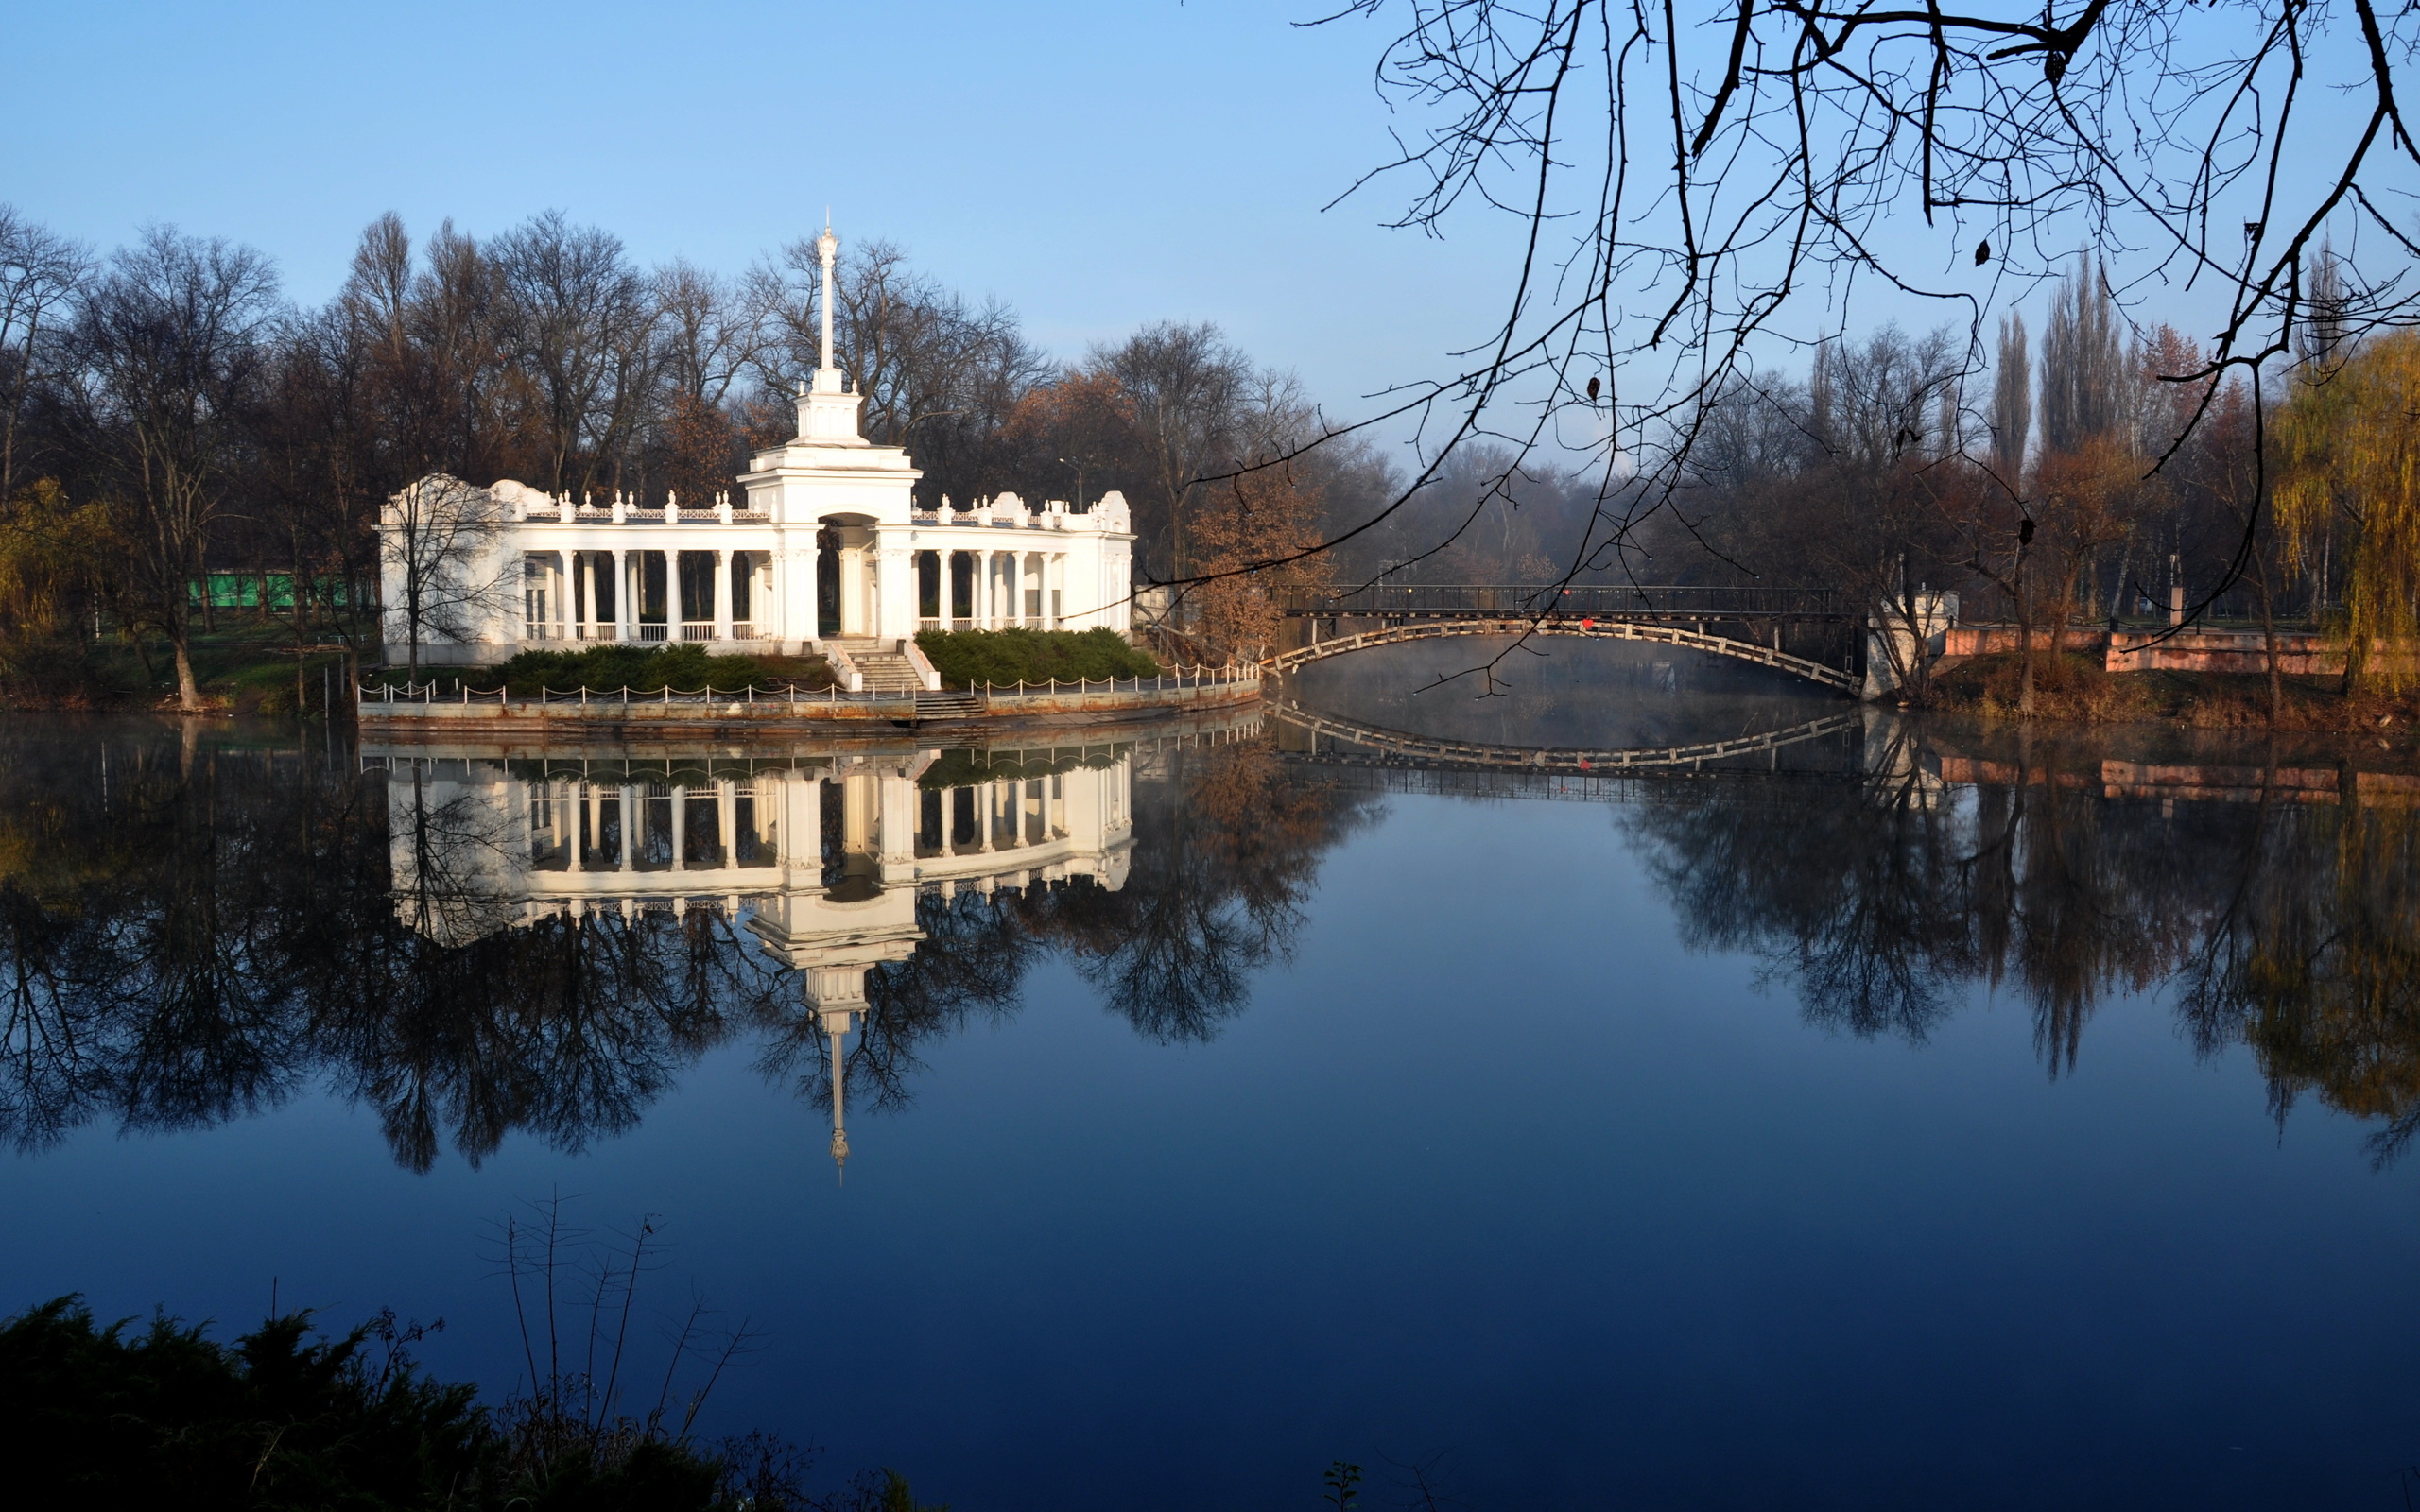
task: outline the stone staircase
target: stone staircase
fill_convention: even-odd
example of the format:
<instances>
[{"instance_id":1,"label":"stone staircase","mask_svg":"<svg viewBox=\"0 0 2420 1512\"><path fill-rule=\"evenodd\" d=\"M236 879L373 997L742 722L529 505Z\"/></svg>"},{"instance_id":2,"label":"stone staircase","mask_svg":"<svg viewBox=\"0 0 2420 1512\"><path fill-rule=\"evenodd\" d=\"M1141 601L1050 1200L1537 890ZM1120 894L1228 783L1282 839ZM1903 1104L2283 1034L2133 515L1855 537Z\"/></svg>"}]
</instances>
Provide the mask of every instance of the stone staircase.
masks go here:
<instances>
[{"instance_id":1,"label":"stone staircase","mask_svg":"<svg viewBox=\"0 0 2420 1512\"><path fill-rule=\"evenodd\" d=\"M825 645L842 653L863 679L863 692L913 696L917 720L948 720L980 717L987 710L987 700L977 693L926 689L914 663L901 650L887 648L885 643L867 637L826 638Z\"/></svg>"},{"instance_id":2,"label":"stone staircase","mask_svg":"<svg viewBox=\"0 0 2420 1512\"><path fill-rule=\"evenodd\" d=\"M916 694L916 715L921 720L940 720L978 717L986 712L986 700L979 695L966 692L925 691Z\"/></svg>"},{"instance_id":3,"label":"stone staircase","mask_svg":"<svg viewBox=\"0 0 2420 1512\"><path fill-rule=\"evenodd\" d=\"M842 652L862 675L864 691L894 694L924 693L923 680L907 656L898 650L884 648L884 644L872 638L828 638L827 644Z\"/></svg>"}]
</instances>

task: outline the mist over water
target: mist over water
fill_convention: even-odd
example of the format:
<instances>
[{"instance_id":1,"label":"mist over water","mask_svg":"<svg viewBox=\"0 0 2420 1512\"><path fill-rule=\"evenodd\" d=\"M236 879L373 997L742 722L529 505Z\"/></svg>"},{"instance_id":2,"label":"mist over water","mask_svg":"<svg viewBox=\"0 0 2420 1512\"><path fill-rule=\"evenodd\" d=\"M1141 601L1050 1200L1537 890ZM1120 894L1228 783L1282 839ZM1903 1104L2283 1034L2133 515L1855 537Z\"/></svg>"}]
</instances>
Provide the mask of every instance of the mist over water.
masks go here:
<instances>
[{"instance_id":1,"label":"mist over water","mask_svg":"<svg viewBox=\"0 0 2420 1512\"><path fill-rule=\"evenodd\" d=\"M887 1463L957 1507L1310 1507L1331 1459L1364 1464L1381 1506L1421 1464L1467 1506L2395 1506L2420 1442L2411 1276L2420 1238L2420 776L2336 751L2224 739L1927 724L1661 647L1587 645L1484 703L1409 688L1471 662L1466 641L1313 669L1296 691L1371 723L1512 745L1651 746L1855 716L1789 751L1625 776L1418 766L1240 719L1178 730L940 751L899 739L844 748L447 750L348 746L320 730L18 717L0 730L0 1188L6 1306L82 1290L105 1316L169 1311L245 1327L277 1296L341 1326L383 1307L448 1321L427 1361L500 1392L522 1368L516 1320L493 1256L495 1220L553 1195L600 1233L653 1216L669 1242L653 1312L702 1297L762 1341L712 1399L715 1432L762 1426L826 1446L833 1474Z\"/></svg>"}]
</instances>

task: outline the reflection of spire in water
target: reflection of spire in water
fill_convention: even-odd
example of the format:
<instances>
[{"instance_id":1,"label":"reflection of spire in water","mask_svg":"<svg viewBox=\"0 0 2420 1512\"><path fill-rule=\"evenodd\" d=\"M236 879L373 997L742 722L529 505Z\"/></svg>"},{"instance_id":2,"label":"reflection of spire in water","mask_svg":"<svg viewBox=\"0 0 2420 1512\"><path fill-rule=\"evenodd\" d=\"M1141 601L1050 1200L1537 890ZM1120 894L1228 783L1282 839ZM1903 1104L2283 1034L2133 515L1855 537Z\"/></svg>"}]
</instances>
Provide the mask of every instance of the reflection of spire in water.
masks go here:
<instances>
[{"instance_id":1,"label":"reflection of spire in water","mask_svg":"<svg viewBox=\"0 0 2420 1512\"><path fill-rule=\"evenodd\" d=\"M822 1026L829 1040L830 1057L832 1136L830 1149L838 1176L844 1177L846 1160L849 1152L845 1129L845 1096L846 1062L843 1042L852 1026L853 1013L846 1009L826 1009L821 1014Z\"/></svg>"},{"instance_id":2,"label":"reflection of spire in water","mask_svg":"<svg viewBox=\"0 0 2420 1512\"><path fill-rule=\"evenodd\" d=\"M845 1129L844 1103L845 1065L840 1035L836 1033L831 1035L832 1075L832 1108L833 1131L830 1149L838 1173L843 1177L848 1149Z\"/></svg>"}]
</instances>

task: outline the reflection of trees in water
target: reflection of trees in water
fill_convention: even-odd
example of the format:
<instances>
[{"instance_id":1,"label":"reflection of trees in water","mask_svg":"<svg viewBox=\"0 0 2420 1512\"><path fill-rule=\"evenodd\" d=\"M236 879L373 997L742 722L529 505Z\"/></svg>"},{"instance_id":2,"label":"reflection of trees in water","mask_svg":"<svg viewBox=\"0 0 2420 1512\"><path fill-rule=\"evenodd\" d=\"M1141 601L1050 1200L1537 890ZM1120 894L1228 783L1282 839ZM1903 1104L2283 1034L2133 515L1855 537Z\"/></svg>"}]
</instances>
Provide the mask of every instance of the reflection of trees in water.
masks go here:
<instances>
[{"instance_id":1,"label":"reflection of trees in water","mask_svg":"<svg viewBox=\"0 0 2420 1512\"><path fill-rule=\"evenodd\" d=\"M2259 823L2244 835L2234 887L2182 982L2181 1005L2199 1043L2209 1048L2239 1040L2255 1050L2270 1078L2273 1109L2282 1121L2296 1097L2308 1091L2330 1108L2385 1124L2371 1144L2381 1163L2401 1154L2420 1131L2420 826L2411 809L2366 806L2349 782L2341 804L2263 804Z\"/></svg>"},{"instance_id":2,"label":"reflection of trees in water","mask_svg":"<svg viewBox=\"0 0 2420 1512\"><path fill-rule=\"evenodd\" d=\"M399 1160L417 1170L432 1164L441 1128L451 1127L457 1149L475 1163L516 1128L534 1132L560 1148L579 1149L593 1136L623 1132L730 1023L755 1017L792 993L779 970L717 914L698 911L548 918L449 947L391 926L346 963L331 1000L313 1017L314 1049L345 1091L375 1108Z\"/></svg>"},{"instance_id":3,"label":"reflection of trees in water","mask_svg":"<svg viewBox=\"0 0 2420 1512\"><path fill-rule=\"evenodd\" d=\"M2298 802L2261 788L2254 802L2177 802L2103 797L2096 758L2046 744L2025 747L1996 782L1927 796L1921 787L1827 781L1685 782L1656 788L1624 817L1677 908L1687 943L1760 954L1771 978L1790 980L1810 1021L1857 1034L1925 1039L1972 980L2018 992L2032 1009L2037 1047L2052 1075L2074 1067L2085 1021L2105 997L2167 986L2205 1053L2242 1041L2259 1057L2279 1117L2305 1090L2342 1111L2387 1122L2376 1147L2387 1159L2420 1135L2420 827L2410 809L2364 807L2348 781L2342 804Z\"/></svg>"},{"instance_id":4,"label":"reflection of trees in water","mask_svg":"<svg viewBox=\"0 0 2420 1512\"><path fill-rule=\"evenodd\" d=\"M767 1068L798 1076L810 1095L828 1093L827 1052L788 970L714 909L506 919L493 877L510 859L479 808L427 801L425 792L308 755L208 745L148 726L81 737L51 726L0 732L0 1134L21 1148L43 1148L96 1117L145 1130L202 1125L270 1108L318 1077L374 1108L400 1162L425 1170L445 1142L475 1162L519 1129L568 1149L631 1126L700 1053L743 1030L765 1036ZM904 1103L921 1044L1016 1006L1022 977L1042 954L1062 950L1139 1031L1164 1040L1202 1039L1245 1004L1251 973L1288 950L1319 854L1341 835L1351 810L1322 790L1290 782L1256 746L1172 752L1167 781L1136 786L1134 867L1120 892L1080 881L1055 887L919 901L925 941L911 958L869 972L865 1023L850 1055L850 1081L880 1106Z\"/></svg>"},{"instance_id":5,"label":"reflection of trees in water","mask_svg":"<svg viewBox=\"0 0 2420 1512\"><path fill-rule=\"evenodd\" d=\"M1861 1035L1896 1034L1920 1041L1949 1009L1949 984L1972 971L1971 949L1953 909L1945 907L1959 868L1959 850L1941 816L1893 793L1862 804L1853 784L1816 781L1655 784L1626 820L1649 850L1651 871L1675 898L1685 944L1762 954L1768 974L1794 978L1810 1018Z\"/></svg>"},{"instance_id":6,"label":"reflection of trees in water","mask_svg":"<svg viewBox=\"0 0 2420 1512\"><path fill-rule=\"evenodd\" d=\"M1113 891L1080 876L1055 887L920 898L917 922L928 937L908 960L877 965L866 974L867 1011L847 1062L849 1104L893 1109L907 1102L921 1045L959 1032L977 1018L1005 1018L1018 1007L1024 974L1043 955L1063 952L1112 1012L1158 1043L1206 1041L1247 1005L1254 973L1290 955L1322 855L1366 817L1354 798L1288 770L1263 742L1208 747L1172 747L1158 757L1165 770L1134 784L1132 866L1123 886ZM769 1075L796 1077L801 1097L821 1103L830 1095L830 1051L814 1016L789 1005L780 1009L761 1064Z\"/></svg>"}]
</instances>

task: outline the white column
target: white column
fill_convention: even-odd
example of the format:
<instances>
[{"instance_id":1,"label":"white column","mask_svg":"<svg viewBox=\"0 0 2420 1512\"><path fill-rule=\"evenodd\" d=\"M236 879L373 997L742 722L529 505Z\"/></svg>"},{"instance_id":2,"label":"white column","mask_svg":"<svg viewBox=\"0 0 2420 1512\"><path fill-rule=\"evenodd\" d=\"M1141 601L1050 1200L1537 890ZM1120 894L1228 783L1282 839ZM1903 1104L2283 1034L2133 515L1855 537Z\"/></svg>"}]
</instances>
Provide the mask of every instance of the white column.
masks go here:
<instances>
[{"instance_id":1,"label":"white column","mask_svg":"<svg viewBox=\"0 0 2420 1512\"><path fill-rule=\"evenodd\" d=\"M918 629L918 576L915 555L904 545L883 543L877 555L876 598L878 607L876 633L887 641L905 639L912 640Z\"/></svg>"},{"instance_id":2,"label":"white column","mask_svg":"<svg viewBox=\"0 0 2420 1512\"><path fill-rule=\"evenodd\" d=\"M792 607L802 616L794 621L795 631L803 648L819 638L818 607L820 599L820 550L816 544L815 532L807 532L805 551L792 553L791 561L797 572L797 581L793 588Z\"/></svg>"},{"instance_id":3,"label":"white column","mask_svg":"<svg viewBox=\"0 0 2420 1512\"><path fill-rule=\"evenodd\" d=\"M715 627L715 637L718 642L731 640L732 625L730 580L731 554L722 548L714 551L716 573L713 597Z\"/></svg>"},{"instance_id":4,"label":"white column","mask_svg":"<svg viewBox=\"0 0 2420 1512\"><path fill-rule=\"evenodd\" d=\"M728 780L717 780L716 785L721 866L727 868L735 865L736 839L735 817L735 783Z\"/></svg>"},{"instance_id":5,"label":"white column","mask_svg":"<svg viewBox=\"0 0 2420 1512\"><path fill-rule=\"evenodd\" d=\"M859 548L844 545L838 552L839 630L843 636L856 636L868 633L866 627L863 553Z\"/></svg>"},{"instance_id":6,"label":"white column","mask_svg":"<svg viewBox=\"0 0 2420 1512\"><path fill-rule=\"evenodd\" d=\"M778 629L774 632L788 649L804 654L814 638L817 628L813 614L814 553L810 547L803 551L797 544L804 532L787 532L783 536L784 546L774 554L775 596L778 607ZM811 542L811 533L804 536Z\"/></svg>"},{"instance_id":7,"label":"white column","mask_svg":"<svg viewBox=\"0 0 2420 1512\"><path fill-rule=\"evenodd\" d=\"M1023 561L1022 554L1012 551L1003 554L1003 585L1007 599L1007 622L1012 626L1024 624L1024 605L1021 570Z\"/></svg>"},{"instance_id":8,"label":"white column","mask_svg":"<svg viewBox=\"0 0 2420 1512\"><path fill-rule=\"evenodd\" d=\"M671 799L671 868L676 871L685 870L685 839L687 791L685 786L675 784L670 787Z\"/></svg>"},{"instance_id":9,"label":"white column","mask_svg":"<svg viewBox=\"0 0 2420 1512\"><path fill-rule=\"evenodd\" d=\"M666 642L679 641L683 635L683 627L688 617L688 607L684 601L681 567L681 553L676 546L666 551L667 589L666 610L667 619Z\"/></svg>"},{"instance_id":10,"label":"white column","mask_svg":"<svg viewBox=\"0 0 2420 1512\"><path fill-rule=\"evenodd\" d=\"M820 776L795 785L803 790L801 797L804 816L789 832L791 850L786 853L791 864L804 871L806 884L820 887L821 884L825 836L823 832L824 818L823 788L827 780L837 782L840 779Z\"/></svg>"},{"instance_id":11,"label":"white column","mask_svg":"<svg viewBox=\"0 0 2420 1512\"><path fill-rule=\"evenodd\" d=\"M620 821L619 871L628 872L634 870L636 801L633 797L633 783L626 777L618 791Z\"/></svg>"},{"instance_id":12,"label":"white column","mask_svg":"<svg viewBox=\"0 0 2420 1512\"><path fill-rule=\"evenodd\" d=\"M631 573L628 561L629 553L621 549L614 549L610 554L614 583L615 640L625 642L634 639L636 633L630 589Z\"/></svg>"},{"instance_id":13,"label":"white column","mask_svg":"<svg viewBox=\"0 0 2420 1512\"><path fill-rule=\"evenodd\" d=\"M879 779L877 836L878 853L887 884L892 868L911 868L915 858L915 837L918 830L920 791L913 780L899 776L885 776Z\"/></svg>"}]
</instances>

